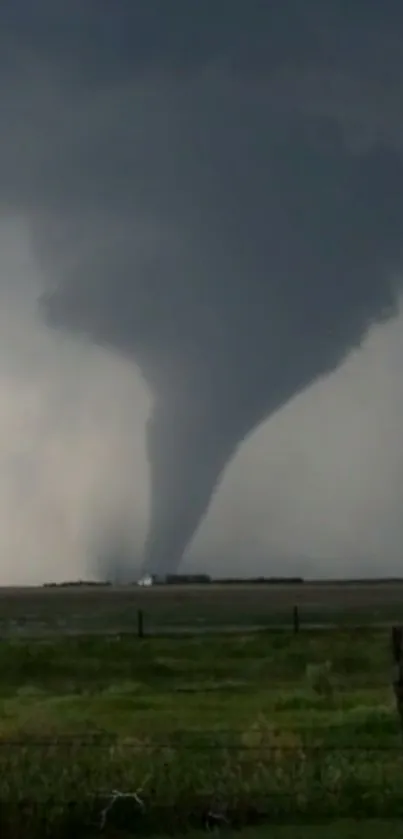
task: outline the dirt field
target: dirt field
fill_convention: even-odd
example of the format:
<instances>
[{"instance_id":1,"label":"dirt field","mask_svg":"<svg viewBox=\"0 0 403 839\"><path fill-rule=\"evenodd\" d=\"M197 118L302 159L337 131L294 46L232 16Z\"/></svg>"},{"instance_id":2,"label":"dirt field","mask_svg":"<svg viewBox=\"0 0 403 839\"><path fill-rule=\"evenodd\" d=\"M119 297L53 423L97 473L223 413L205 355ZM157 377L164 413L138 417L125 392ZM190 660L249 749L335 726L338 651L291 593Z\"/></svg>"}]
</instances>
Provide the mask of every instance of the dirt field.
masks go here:
<instances>
[{"instance_id":1,"label":"dirt field","mask_svg":"<svg viewBox=\"0 0 403 839\"><path fill-rule=\"evenodd\" d=\"M260 627L291 624L294 606L298 606L302 624L342 624L360 625L403 621L403 581L398 583L307 583L300 585L246 585L158 586L148 589L136 587L0 588L0 633L42 631L74 632L131 631L137 629L138 610L143 610L145 627L152 631L182 628L200 630L216 627Z\"/></svg>"}]
</instances>

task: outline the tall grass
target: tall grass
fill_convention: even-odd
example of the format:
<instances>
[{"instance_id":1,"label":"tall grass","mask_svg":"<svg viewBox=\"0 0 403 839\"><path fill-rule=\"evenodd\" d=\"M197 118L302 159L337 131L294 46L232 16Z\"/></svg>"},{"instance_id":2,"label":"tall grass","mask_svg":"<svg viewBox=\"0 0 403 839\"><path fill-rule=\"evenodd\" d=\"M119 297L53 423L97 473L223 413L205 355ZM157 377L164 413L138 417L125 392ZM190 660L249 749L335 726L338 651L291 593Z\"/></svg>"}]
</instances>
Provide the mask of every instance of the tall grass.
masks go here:
<instances>
[{"instance_id":1,"label":"tall grass","mask_svg":"<svg viewBox=\"0 0 403 839\"><path fill-rule=\"evenodd\" d=\"M147 639L58 638L44 642L5 640L0 647L0 836L22 837L28 823L30 837L87 836L116 828L143 834L174 832L206 826L307 821L345 817L403 817L403 751L390 686L389 647L387 633L339 631L335 633L303 632L297 637L269 633L205 639Z\"/></svg>"}]
</instances>

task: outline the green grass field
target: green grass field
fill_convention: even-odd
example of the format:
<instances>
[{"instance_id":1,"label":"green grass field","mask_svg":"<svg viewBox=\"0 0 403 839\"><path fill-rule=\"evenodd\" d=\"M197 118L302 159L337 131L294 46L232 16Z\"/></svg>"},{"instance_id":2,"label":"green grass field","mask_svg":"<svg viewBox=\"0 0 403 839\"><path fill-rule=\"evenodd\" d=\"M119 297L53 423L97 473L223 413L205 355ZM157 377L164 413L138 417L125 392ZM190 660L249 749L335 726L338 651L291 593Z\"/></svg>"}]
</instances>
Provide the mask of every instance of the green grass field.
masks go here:
<instances>
[{"instance_id":1,"label":"green grass field","mask_svg":"<svg viewBox=\"0 0 403 839\"><path fill-rule=\"evenodd\" d=\"M336 631L273 632L171 638L101 637L54 637L42 640L6 639L0 645L0 787L2 835L19 836L28 817L38 836L98 835L103 819L111 837L119 827L142 835L201 828L207 821L237 827L262 823L270 826L270 836L321 836L303 825L345 818L403 818L403 750L391 686L392 673L389 631L340 629ZM287 832L287 824L301 824L301 834ZM111 798L114 790L131 795ZM207 816L211 810L220 817Z\"/></svg>"}]
</instances>

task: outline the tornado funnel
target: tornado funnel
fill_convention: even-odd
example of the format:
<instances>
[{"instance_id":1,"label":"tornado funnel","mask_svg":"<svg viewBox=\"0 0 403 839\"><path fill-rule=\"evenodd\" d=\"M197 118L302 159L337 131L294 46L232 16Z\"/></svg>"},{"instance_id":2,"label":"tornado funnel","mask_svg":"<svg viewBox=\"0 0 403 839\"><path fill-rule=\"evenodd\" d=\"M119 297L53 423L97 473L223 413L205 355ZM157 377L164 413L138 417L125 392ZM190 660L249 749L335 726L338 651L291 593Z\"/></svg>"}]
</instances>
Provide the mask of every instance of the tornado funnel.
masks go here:
<instances>
[{"instance_id":1,"label":"tornado funnel","mask_svg":"<svg viewBox=\"0 0 403 839\"><path fill-rule=\"evenodd\" d=\"M261 423L305 387L336 368L362 341L371 325L395 313L402 285L403 201L401 86L403 49L392 37L401 29L401 17L391 24L383 6L354 19L334 0L320 4L223 2L223 15L205 4L188 16L189 2L128 0L110 11L103 3L65 4L64 25L54 30L54 49L48 56L42 42L48 11L37 28L39 60L31 83L46 83L35 101L23 77L6 112L17 133L1 141L8 154L0 160L3 204L25 217L33 233L35 253L50 290L42 302L47 320L129 357L141 371L154 401L145 439L150 470L150 518L143 565L147 574L175 571L202 520L225 469L242 441ZM26 115L35 107L32 144L26 142ZM13 55L31 56L31 43ZM14 25L22 29L25 17L16 15Z\"/></svg>"},{"instance_id":2,"label":"tornado funnel","mask_svg":"<svg viewBox=\"0 0 403 839\"><path fill-rule=\"evenodd\" d=\"M353 347L358 347L370 324L395 313L401 275L394 270L401 257L403 218L403 176L400 158L379 149L356 160L339 144L319 156L316 147L298 140L289 144L288 158L267 155L267 171L255 185L260 204L256 212L243 200L231 205L228 196L218 192L215 205L201 206L197 224L189 211L199 244L181 253L170 251L156 261L153 249L137 268L134 246L119 239L119 249L109 249L95 277L90 269L91 255L97 263L94 246L46 303L48 317L58 324L88 332L92 338L132 357L139 365L155 399L145 435L150 472L150 518L144 556L144 573L164 574L175 571L206 512L224 470L242 440L266 418L314 380L336 368ZM47 223L42 219L41 230L46 233ZM236 223L236 236L230 225Z\"/></svg>"},{"instance_id":3,"label":"tornado funnel","mask_svg":"<svg viewBox=\"0 0 403 839\"><path fill-rule=\"evenodd\" d=\"M229 433L223 433L214 411L203 420L191 414L180 402L167 405L157 399L147 427L147 449L150 472L150 515L148 537L145 544L144 571L161 575L175 572L207 509L225 466L231 457L237 442Z\"/></svg>"}]
</instances>

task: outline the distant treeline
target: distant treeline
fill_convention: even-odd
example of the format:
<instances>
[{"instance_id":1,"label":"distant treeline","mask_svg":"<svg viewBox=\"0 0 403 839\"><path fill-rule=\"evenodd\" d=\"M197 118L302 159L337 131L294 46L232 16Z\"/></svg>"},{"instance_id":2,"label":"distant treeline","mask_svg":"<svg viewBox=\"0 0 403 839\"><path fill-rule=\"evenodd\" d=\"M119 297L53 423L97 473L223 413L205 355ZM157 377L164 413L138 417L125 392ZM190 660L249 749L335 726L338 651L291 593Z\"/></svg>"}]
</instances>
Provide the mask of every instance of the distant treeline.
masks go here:
<instances>
[{"instance_id":1,"label":"distant treeline","mask_svg":"<svg viewBox=\"0 0 403 839\"><path fill-rule=\"evenodd\" d=\"M171 585L237 585L254 584L258 585L277 584L301 584L304 582L303 578L297 577L263 577L241 578L213 578L206 574L171 574L163 578L154 578L154 584Z\"/></svg>"},{"instance_id":2,"label":"distant treeline","mask_svg":"<svg viewBox=\"0 0 403 839\"><path fill-rule=\"evenodd\" d=\"M254 584L258 585L277 584L285 584L296 585L304 583L304 579L300 577L271 577L233 578L213 578L206 574L169 574L165 578L159 577L155 577L153 581L155 585L207 585L211 584L216 585L237 585Z\"/></svg>"},{"instance_id":3,"label":"distant treeline","mask_svg":"<svg viewBox=\"0 0 403 839\"><path fill-rule=\"evenodd\" d=\"M220 578L212 580L213 583L227 585L243 585L247 584L266 585L268 584L273 585L285 585L283 584L298 585L304 583L304 579L300 577L257 577L253 578Z\"/></svg>"},{"instance_id":4,"label":"distant treeline","mask_svg":"<svg viewBox=\"0 0 403 839\"><path fill-rule=\"evenodd\" d=\"M205 574L170 574L165 577L154 577L153 580L154 585L241 585L249 584L260 585L282 585L286 584L295 585L304 583L303 578L297 577L266 577L244 578L213 578L209 575ZM77 580L78 581L49 582L42 584L47 588L80 587L104 587L114 585L109 581ZM134 581L126 584L129 585L136 585Z\"/></svg>"},{"instance_id":5,"label":"distant treeline","mask_svg":"<svg viewBox=\"0 0 403 839\"><path fill-rule=\"evenodd\" d=\"M82 586L87 587L100 587L110 586L111 582L108 581L79 580L75 581L64 581L59 583L53 582L47 582L43 584L43 587L49 588L72 587L78 587Z\"/></svg>"},{"instance_id":6,"label":"distant treeline","mask_svg":"<svg viewBox=\"0 0 403 839\"><path fill-rule=\"evenodd\" d=\"M300 585L304 584L318 586L338 586L342 585L349 586L402 584L403 578L369 578L330 580L305 580L301 577L273 577L231 578L214 578L205 574L187 574L177 575L171 574L164 577L153 577L153 585L257 585ZM75 580L59 582L47 582L42 585L46 588L87 587L110 587L114 585L112 581ZM122 585L132 586L137 585L137 581L132 581Z\"/></svg>"},{"instance_id":7,"label":"distant treeline","mask_svg":"<svg viewBox=\"0 0 403 839\"><path fill-rule=\"evenodd\" d=\"M192 584L197 585L209 584L213 581L210 576L205 574L193 574L195 575L187 574L169 574L165 577L160 580L156 580L157 583L160 582L163 584L170 585Z\"/></svg>"}]
</instances>

